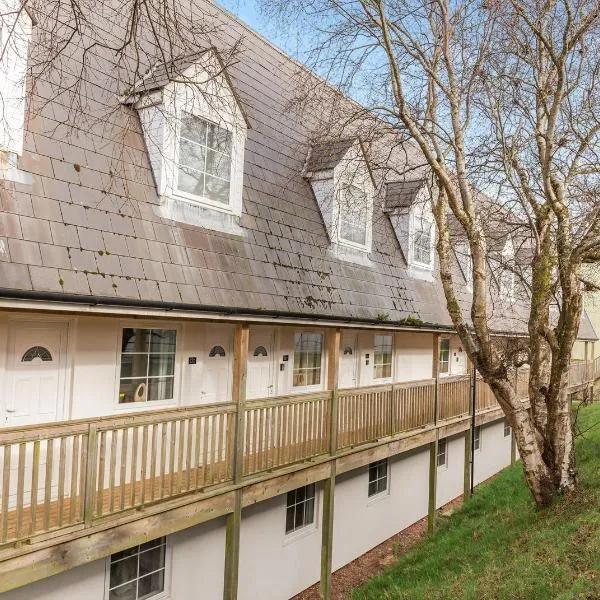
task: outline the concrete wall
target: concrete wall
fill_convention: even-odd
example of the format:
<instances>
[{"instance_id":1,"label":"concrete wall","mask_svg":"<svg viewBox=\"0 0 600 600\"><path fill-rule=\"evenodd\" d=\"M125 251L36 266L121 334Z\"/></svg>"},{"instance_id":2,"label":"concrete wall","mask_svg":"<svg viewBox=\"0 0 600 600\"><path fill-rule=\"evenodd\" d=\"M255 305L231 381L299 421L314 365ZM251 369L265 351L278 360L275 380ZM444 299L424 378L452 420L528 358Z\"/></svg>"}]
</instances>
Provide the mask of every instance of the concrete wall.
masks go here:
<instances>
[{"instance_id":1,"label":"concrete wall","mask_svg":"<svg viewBox=\"0 0 600 600\"><path fill-rule=\"evenodd\" d=\"M315 524L289 534L285 533L286 494L276 497L243 510L241 528L238 600L283 600L287 599L318 581L320 576L322 493L317 485L315 513Z\"/></svg>"},{"instance_id":2,"label":"concrete wall","mask_svg":"<svg viewBox=\"0 0 600 600\"><path fill-rule=\"evenodd\" d=\"M501 420L481 427L480 438L480 449L475 452L474 463L474 480L475 484L482 482L494 475L510 464L511 450L511 436L504 437L504 421Z\"/></svg>"},{"instance_id":3,"label":"concrete wall","mask_svg":"<svg viewBox=\"0 0 600 600\"><path fill-rule=\"evenodd\" d=\"M428 449L419 449L418 451L389 459L388 484L388 492L368 498L368 467L364 467L338 477L336 481L334 519L333 569L338 569L418 520L427 514L428 500L428 488L429 454Z\"/></svg>"}]
</instances>

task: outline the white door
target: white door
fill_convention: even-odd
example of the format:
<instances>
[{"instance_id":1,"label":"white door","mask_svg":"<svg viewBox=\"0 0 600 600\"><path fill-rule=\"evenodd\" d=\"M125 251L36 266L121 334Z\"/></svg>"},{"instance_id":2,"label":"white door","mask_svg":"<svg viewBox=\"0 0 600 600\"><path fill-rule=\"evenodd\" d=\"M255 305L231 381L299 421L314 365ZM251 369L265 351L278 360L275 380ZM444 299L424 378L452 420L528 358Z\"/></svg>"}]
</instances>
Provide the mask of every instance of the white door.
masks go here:
<instances>
[{"instance_id":1,"label":"white door","mask_svg":"<svg viewBox=\"0 0 600 600\"><path fill-rule=\"evenodd\" d=\"M247 380L247 389L246 393L248 399L265 398L272 396L274 393L274 365L273 361L274 333L273 329L255 329L250 332L248 355Z\"/></svg>"},{"instance_id":2,"label":"white door","mask_svg":"<svg viewBox=\"0 0 600 600\"><path fill-rule=\"evenodd\" d=\"M7 390L4 408L5 426L11 427L50 422L60 420L64 415L65 369L67 330L66 324L13 323L10 330L7 372Z\"/></svg>"},{"instance_id":3,"label":"white door","mask_svg":"<svg viewBox=\"0 0 600 600\"><path fill-rule=\"evenodd\" d=\"M230 387L232 362L231 347L231 330L225 327L216 326L207 328L202 368L199 403L204 404L228 402L230 398Z\"/></svg>"},{"instance_id":4,"label":"white door","mask_svg":"<svg viewBox=\"0 0 600 600\"><path fill-rule=\"evenodd\" d=\"M339 380L338 384L340 388L352 388L358 386L357 378L359 353L356 333L346 332L342 336L342 342L340 350L340 357Z\"/></svg>"},{"instance_id":5,"label":"white door","mask_svg":"<svg viewBox=\"0 0 600 600\"><path fill-rule=\"evenodd\" d=\"M462 345L458 347L455 347L452 353L453 358L453 362L451 370L452 374L459 375L466 374L467 370L466 352L462 349Z\"/></svg>"}]
</instances>

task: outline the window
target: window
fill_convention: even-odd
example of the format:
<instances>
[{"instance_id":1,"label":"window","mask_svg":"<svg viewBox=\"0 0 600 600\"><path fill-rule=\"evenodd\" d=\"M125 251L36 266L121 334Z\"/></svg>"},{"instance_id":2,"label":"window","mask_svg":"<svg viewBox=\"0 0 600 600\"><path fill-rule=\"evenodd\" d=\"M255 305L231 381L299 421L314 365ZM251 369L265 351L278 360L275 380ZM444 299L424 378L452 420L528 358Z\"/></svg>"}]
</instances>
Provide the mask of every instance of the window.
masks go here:
<instances>
[{"instance_id":1,"label":"window","mask_svg":"<svg viewBox=\"0 0 600 600\"><path fill-rule=\"evenodd\" d=\"M339 236L341 240L354 244L365 246L367 242L368 200L366 193L356 186L347 186L342 192L340 206L340 227Z\"/></svg>"},{"instance_id":2,"label":"window","mask_svg":"<svg viewBox=\"0 0 600 600\"><path fill-rule=\"evenodd\" d=\"M443 439L438 441L437 458L437 467L447 466L447 444L445 439Z\"/></svg>"},{"instance_id":3,"label":"window","mask_svg":"<svg viewBox=\"0 0 600 600\"><path fill-rule=\"evenodd\" d=\"M112 555L110 559L110 567L108 587L108 600L145 600L155 597L165 591L166 548L166 538L163 537Z\"/></svg>"},{"instance_id":4,"label":"window","mask_svg":"<svg viewBox=\"0 0 600 600\"><path fill-rule=\"evenodd\" d=\"M229 204L232 139L231 132L215 124L188 113L183 113L179 139L179 154L177 190L188 195L225 205Z\"/></svg>"},{"instance_id":5,"label":"window","mask_svg":"<svg viewBox=\"0 0 600 600\"><path fill-rule=\"evenodd\" d=\"M343 353L345 355L353 355L353 350L351 346L345 346Z\"/></svg>"},{"instance_id":6,"label":"window","mask_svg":"<svg viewBox=\"0 0 600 600\"><path fill-rule=\"evenodd\" d=\"M413 246L412 250L413 260L418 263L425 265L430 266L432 261L432 250L431 246L432 236L432 223L427 219L421 216L415 216L413 222L414 226L413 237Z\"/></svg>"},{"instance_id":7,"label":"window","mask_svg":"<svg viewBox=\"0 0 600 600\"><path fill-rule=\"evenodd\" d=\"M316 385L320 384L321 378L322 346L322 335L319 333L304 332L295 335L294 365L293 374L293 386L298 387Z\"/></svg>"},{"instance_id":8,"label":"window","mask_svg":"<svg viewBox=\"0 0 600 600\"><path fill-rule=\"evenodd\" d=\"M21 362L31 362L37 358L44 362L50 362L53 360L50 351L45 348L41 346L35 346L30 348L23 354Z\"/></svg>"},{"instance_id":9,"label":"window","mask_svg":"<svg viewBox=\"0 0 600 600\"><path fill-rule=\"evenodd\" d=\"M288 492L287 496L286 519L286 534L291 533L315 523L315 483L292 491Z\"/></svg>"},{"instance_id":10,"label":"window","mask_svg":"<svg viewBox=\"0 0 600 600\"><path fill-rule=\"evenodd\" d=\"M176 342L176 331L164 329L148 329L124 328L122 337L119 403L172 400L174 392L174 377Z\"/></svg>"},{"instance_id":11,"label":"window","mask_svg":"<svg viewBox=\"0 0 600 600\"><path fill-rule=\"evenodd\" d=\"M225 351L223 347L219 345L214 345L209 352L209 358L220 357L225 357L226 355Z\"/></svg>"},{"instance_id":12,"label":"window","mask_svg":"<svg viewBox=\"0 0 600 600\"><path fill-rule=\"evenodd\" d=\"M392 335L374 335L374 379L388 378L392 376Z\"/></svg>"},{"instance_id":13,"label":"window","mask_svg":"<svg viewBox=\"0 0 600 600\"><path fill-rule=\"evenodd\" d=\"M370 464L368 473L369 477L368 482L368 497L371 497L387 491L388 487L388 459L383 459Z\"/></svg>"},{"instance_id":14,"label":"window","mask_svg":"<svg viewBox=\"0 0 600 600\"><path fill-rule=\"evenodd\" d=\"M510 436L511 434L511 427L508 421L508 420L505 419L504 422L504 436L505 438Z\"/></svg>"},{"instance_id":15,"label":"window","mask_svg":"<svg viewBox=\"0 0 600 600\"><path fill-rule=\"evenodd\" d=\"M473 446L475 451L476 451L480 450L481 446L481 427L479 426L474 429L474 437Z\"/></svg>"},{"instance_id":16,"label":"window","mask_svg":"<svg viewBox=\"0 0 600 600\"><path fill-rule=\"evenodd\" d=\"M440 340L439 351L439 374L447 374L449 371L450 345L450 341L449 338L443 338Z\"/></svg>"},{"instance_id":17,"label":"window","mask_svg":"<svg viewBox=\"0 0 600 600\"><path fill-rule=\"evenodd\" d=\"M263 357L267 357L268 354L266 348L263 346L259 346L257 347L256 347L253 353L253 356L256 357L262 356Z\"/></svg>"}]
</instances>

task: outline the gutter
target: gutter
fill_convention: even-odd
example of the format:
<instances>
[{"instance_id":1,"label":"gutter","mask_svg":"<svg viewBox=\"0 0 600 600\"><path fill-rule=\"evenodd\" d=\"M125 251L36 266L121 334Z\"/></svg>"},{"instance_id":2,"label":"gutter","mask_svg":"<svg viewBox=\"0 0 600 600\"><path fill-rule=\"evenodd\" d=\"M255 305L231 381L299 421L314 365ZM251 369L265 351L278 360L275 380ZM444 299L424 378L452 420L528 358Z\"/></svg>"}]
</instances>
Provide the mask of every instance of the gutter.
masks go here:
<instances>
[{"instance_id":1,"label":"gutter","mask_svg":"<svg viewBox=\"0 0 600 600\"><path fill-rule=\"evenodd\" d=\"M337 315L311 314L255 309L239 307L230 307L196 304L97 296L86 296L74 294L0 288L0 308L9 308L13 310L25 309L49 310L66 312L120 314L144 310L160 314L154 316L191 319L198 318L209 320L229 320L257 322L276 320L281 323L315 323L351 327L361 326L369 328L432 332L454 332L453 327L426 323L408 326L400 321L381 321L359 317L351 318ZM149 317L147 313L139 316Z\"/></svg>"}]
</instances>

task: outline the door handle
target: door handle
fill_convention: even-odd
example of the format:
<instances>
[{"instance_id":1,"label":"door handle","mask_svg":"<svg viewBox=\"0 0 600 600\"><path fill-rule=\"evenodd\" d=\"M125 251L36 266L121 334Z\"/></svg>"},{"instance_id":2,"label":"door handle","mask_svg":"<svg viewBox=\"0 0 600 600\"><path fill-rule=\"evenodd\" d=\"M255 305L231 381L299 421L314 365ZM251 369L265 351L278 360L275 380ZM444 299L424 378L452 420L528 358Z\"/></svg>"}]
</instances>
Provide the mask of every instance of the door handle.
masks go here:
<instances>
[{"instance_id":1,"label":"door handle","mask_svg":"<svg viewBox=\"0 0 600 600\"><path fill-rule=\"evenodd\" d=\"M16 409L12 408L13 409L9 408L7 408L5 409L7 413L16 413L17 411Z\"/></svg>"}]
</instances>

